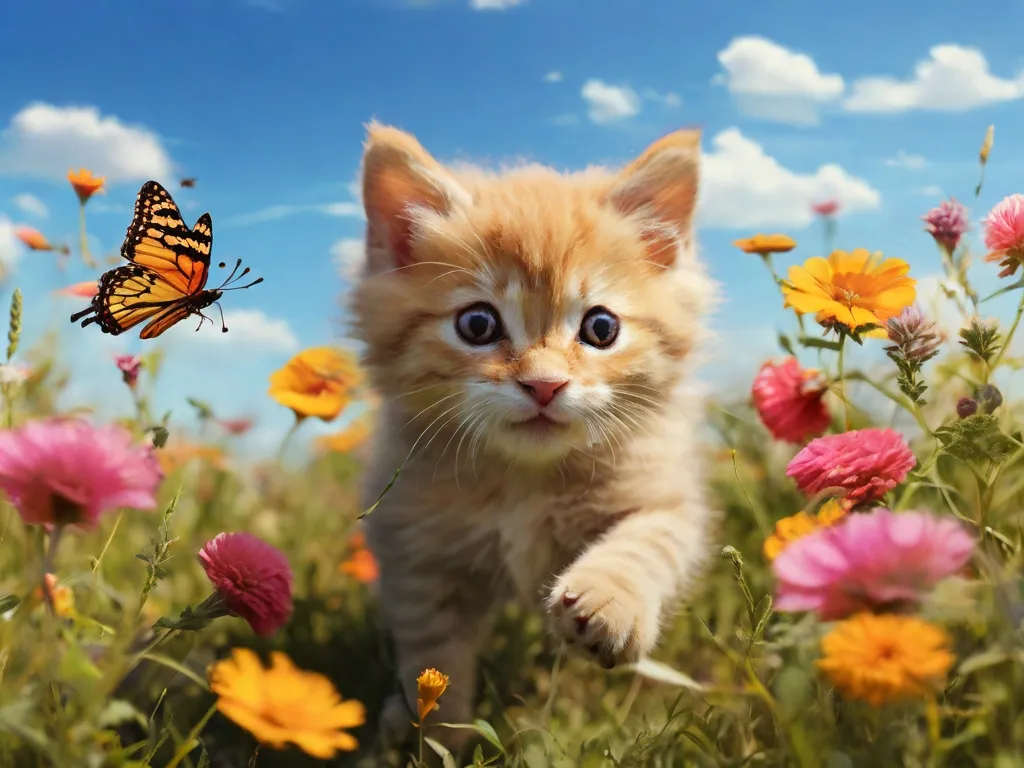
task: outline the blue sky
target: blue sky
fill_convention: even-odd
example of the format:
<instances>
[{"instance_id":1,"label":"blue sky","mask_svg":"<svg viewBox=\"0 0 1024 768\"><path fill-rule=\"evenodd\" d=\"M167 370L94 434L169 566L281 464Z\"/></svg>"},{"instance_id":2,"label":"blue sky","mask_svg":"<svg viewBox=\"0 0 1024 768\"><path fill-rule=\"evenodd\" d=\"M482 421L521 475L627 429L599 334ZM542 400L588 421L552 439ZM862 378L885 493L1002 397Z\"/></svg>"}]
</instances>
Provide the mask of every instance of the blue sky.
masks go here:
<instances>
[{"instance_id":1,"label":"blue sky","mask_svg":"<svg viewBox=\"0 0 1024 768\"><path fill-rule=\"evenodd\" d=\"M930 2L839 4L730 2L708 14L675 0L179 0L172 12L132 0L5 0L0 50L0 258L17 259L13 281L26 293L28 341L54 329L73 374L72 403L101 399L108 412L129 407L108 355L144 347L136 337L113 340L66 322L81 301L52 297L54 288L97 276L78 263L62 276L49 254L20 253L10 234L15 224L35 225L55 241L76 244L76 201L64 178L70 166L84 165L110 178L110 192L89 202L92 249L106 255L118 249L141 182L197 176L196 189L170 188L190 221L208 209L214 218L214 260L241 257L266 283L225 298L231 334L185 324L160 340L169 354L157 400L184 420L186 395L205 397L222 415L256 414L261 424L253 443L271 445L291 419L265 397L267 375L301 347L336 341L343 332L344 260L363 227L354 190L365 123L371 116L413 132L436 157L494 164L524 158L574 170L594 162L624 163L665 131L692 124L704 128L705 178L701 212L701 249L725 295L715 323L736 355L714 361L706 376L742 382L773 349L774 327L784 316L758 261L734 250L731 240L758 231L783 231L802 243L790 262L818 253L822 232L807 210L812 201L836 196L843 204L838 246L876 249L908 260L919 278L940 272L933 243L921 230L920 215L950 193L969 204L975 223L1003 196L1018 191L1024 165L1024 64L1015 30L1024 27L1024 6L977 7L970 13ZM973 200L978 148L988 124L996 124L996 143L981 199ZM995 268L979 263L972 276L985 292L996 288ZM994 314L1008 315L1012 299L991 305Z\"/></svg>"}]
</instances>

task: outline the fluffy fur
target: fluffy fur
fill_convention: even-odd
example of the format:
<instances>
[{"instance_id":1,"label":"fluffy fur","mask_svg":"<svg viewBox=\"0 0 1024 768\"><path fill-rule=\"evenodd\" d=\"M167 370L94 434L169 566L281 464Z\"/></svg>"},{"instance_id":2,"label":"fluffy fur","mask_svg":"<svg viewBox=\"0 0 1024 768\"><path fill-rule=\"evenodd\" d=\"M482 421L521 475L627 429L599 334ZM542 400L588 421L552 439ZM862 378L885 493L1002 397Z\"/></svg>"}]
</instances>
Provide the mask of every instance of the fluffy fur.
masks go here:
<instances>
[{"instance_id":1,"label":"fluffy fur","mask_svg":"<svg viewBox=\"0 0 1024 768\"><path fill-rule=\"evenodd\" d=\"M709 550L714 515L704 496L694 434L701 406L685 389L687 363L702 334L701 318L714 290L694 254L692 220L698 185L700 135L692 130L666 135L618 174L598 167L570 175L533 165L493 174L474 168L447 169L431 157L410 134L372 123L364 155L363 194L368 221L366 269L352 299L358 334L367 346L365 365L384 402L365 496L374 500L399 465L406 465L398 482L367 521L367 542L380 562L380 602L397 650L398 672L409 704L415 705L415 678L425 667L437 667L452 678L440 712L446 722L471 719L478 650L490 631L493 608L514 595L543 605L555 635L606 666L635 661L651 651L672 608L694 581ZM457 334L457 314L481 301L499 312L505 338L482 346L469 345ZM581 322L593 307L604 307L619 319L619 337L605 349L581 343ZM520 382L567 382L543 411L556 425L522 426L542 409ZM435 735L458 740L461 731L443 730Z\"/></svg>"}]
</instances>

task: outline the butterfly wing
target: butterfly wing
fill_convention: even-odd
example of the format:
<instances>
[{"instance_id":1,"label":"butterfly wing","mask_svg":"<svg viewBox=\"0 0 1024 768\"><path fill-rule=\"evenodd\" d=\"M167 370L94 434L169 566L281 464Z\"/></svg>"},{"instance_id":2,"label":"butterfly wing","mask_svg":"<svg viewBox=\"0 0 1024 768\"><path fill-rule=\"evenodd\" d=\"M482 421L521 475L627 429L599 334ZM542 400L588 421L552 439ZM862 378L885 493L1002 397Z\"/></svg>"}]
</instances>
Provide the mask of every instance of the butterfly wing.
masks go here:
<instances>
[{"instance_id":1,"label":"butterfly wing","mask_svg":"<svg viewBox=\"0 0 1024 768\"><path fill-rule=\"evenodd\" d=\"M196 294L204 289L209 273L212 244L212 220L209 214L203 214L191 229L186 226L178 208L168 192L156 181L148 181L141 189L137 197L133 218L121 249L122 256L129 261L152 271L182 294Z\"/></svg>"}]
</instances>

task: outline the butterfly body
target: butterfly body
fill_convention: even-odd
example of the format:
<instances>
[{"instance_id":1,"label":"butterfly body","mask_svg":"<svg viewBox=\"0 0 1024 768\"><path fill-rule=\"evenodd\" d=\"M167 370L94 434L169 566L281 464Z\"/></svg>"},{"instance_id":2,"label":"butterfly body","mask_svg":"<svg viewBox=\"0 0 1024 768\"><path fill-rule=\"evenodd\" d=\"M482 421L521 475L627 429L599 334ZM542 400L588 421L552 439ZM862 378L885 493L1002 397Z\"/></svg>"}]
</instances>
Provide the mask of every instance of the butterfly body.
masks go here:
<instances>
[{"instance_id":1,"label":"butterfly body","mask_svg":"<svg viewBox=\"0 0 1024 768\"><path fill-rule=\"evenodd\" d=\"M207 289L212 245L212 219L208 213L201 215L192 229L185 225L178 208L167 191L154 180L143 185L136 200L134 215L121 248L121 256L129 262L104 273L100 279L98 290L89 307L71 316L72 323L80 321L83 327L95 322L103 333L117 335L147 321L140 335L142 339L154 338L187 317L196 314L205 319L202 310L216 303L232 281L248 274L248 267L235 278L240 259L226 282L216 289ZM239 289L261 282L260 278Z\"/></svg>"}]
</instances>

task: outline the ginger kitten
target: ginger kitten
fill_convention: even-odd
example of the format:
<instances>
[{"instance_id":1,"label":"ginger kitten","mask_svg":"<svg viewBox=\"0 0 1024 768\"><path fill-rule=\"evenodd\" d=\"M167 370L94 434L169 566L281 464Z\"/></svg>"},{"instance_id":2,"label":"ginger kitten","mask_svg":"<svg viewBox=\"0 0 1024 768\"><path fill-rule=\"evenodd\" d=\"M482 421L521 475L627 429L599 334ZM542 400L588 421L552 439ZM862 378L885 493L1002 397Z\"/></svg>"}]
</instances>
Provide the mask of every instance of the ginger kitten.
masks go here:
<instances>
[{"instance_id":1,"label":"ginger kitten","mask_svg":"<svg viewBox=\"0 0 1024 768\"><path fill-rule=\"evenodd\" d=\"M365 494L372 501L412 451L400 479L366 521L368 544L380 562L380 606L396 645L398 670L408 703L415 710L417 675L436 666L452 679L443 701L443 721L471 720L478 650L487 638L494 608L515 594L543 605L555 635L607 667L637 660L651 651L674 605L700 573L716 516L706 503L695 442L700 403L685 391L686 363L702 334L701 317L713 290L694 253L692 220L698 189L700 133L682 130L660 139L620 173L598 168L566 175L541 166L518 167L498 175L474 168L447 169L430 156L410 134L372 123L363 161L363 197L368 221L366 269L352 299L357 332L368 347L364 362L384 402ZM443 729L435 736L456 741L466 732Z\"/></svg>"}]
</instances>

